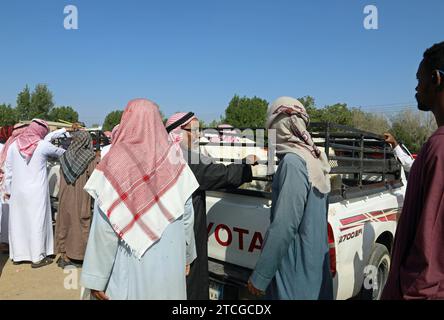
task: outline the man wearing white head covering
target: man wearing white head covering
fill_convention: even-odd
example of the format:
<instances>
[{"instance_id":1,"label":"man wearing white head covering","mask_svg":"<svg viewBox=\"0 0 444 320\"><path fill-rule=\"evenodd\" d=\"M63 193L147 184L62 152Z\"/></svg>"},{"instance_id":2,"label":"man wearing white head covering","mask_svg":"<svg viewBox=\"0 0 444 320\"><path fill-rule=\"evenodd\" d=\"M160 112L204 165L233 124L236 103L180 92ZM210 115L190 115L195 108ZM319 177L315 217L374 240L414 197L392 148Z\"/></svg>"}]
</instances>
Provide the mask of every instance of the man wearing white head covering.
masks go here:
<instances>
[{"instance_id":1,"label":"man wearing white head covering","mask_svg":"<svg viewBox=\"0 0 444 320\"><path fill-rule=\"evenodd\" d=\"M10 257L16 264L21 262L30 261L34 269L52 263L52 260L47 256L54 255L53 235L47 171L47 158L61 156L65 150L56 147L43 139L48 134L49 128L45 121L35 119L17 138L9 147L6 159L5 184L6 193L10 199L9 234L10 246Z\"/></svg>"},{"instance_id":2,"label":"man wearing white head covering","mask_svg":"<svg viewBox=\"0 0 444 320\"><path fill-rule=\"evenodd\" d=\"M7 152L10 146L25 129L29 125L25 124L15 124L12 133L4 145L0 144L0 210L0 252L5 254L9 253L9 204L5 197L4 179L5 177L5 164L6 160Z\"/></svg>"},{"instance_id":3,"label":"man wearing white head covering","mask_svg":"<svg viewBox=\"0 0 444 320\"><path fill-rule=\"evenodd\" d=\"M4 236L8 234L7 229L7 215L9 212L9 208L7 204L5 203L3 198L4 196L0 188L0 253L6 253L9 251L7 243L10 241ZM4 147L4 144L0 143L0 154L1 154Z\"/></svg>"},{"instance_id":4,"label":"man wearing white head covering","mask_svg":"<svg viewBox=\"0 0 444 320\"><path fill-rule=\"evenodd\" d=\"M251 276L248 285L250 292L256 295L266 294L270 299L303 300L332 299L332 279L329 268L328 225L327 226L328 196L330 189L329 173L330 169L326 155L316 147L307 130L309 118L302 104L294 98L284 97L278 99L269 107L267 123L267 127L276 131L276 152L280 162L273 180L272 193L271 223L266 235L261 255ZM269 137L274 133L270 132Z\"/></svg>"}]
</instances>

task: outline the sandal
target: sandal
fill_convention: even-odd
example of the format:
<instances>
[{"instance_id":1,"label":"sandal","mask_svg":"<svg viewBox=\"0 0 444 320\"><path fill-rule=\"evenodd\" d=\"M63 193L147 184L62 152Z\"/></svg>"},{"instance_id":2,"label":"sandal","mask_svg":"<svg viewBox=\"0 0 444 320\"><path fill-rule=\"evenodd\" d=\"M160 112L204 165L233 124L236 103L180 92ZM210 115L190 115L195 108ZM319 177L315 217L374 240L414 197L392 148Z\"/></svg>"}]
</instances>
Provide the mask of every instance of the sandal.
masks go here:
<instances>
[{"instance_id":1,"label":"sandal","mask_svg":"<svg viewBox=\"0 0 444 320\"><path fill-rule=\"evenodd\" d=\"M32 263L31 266L33 268L39 268L50 264L54 262L53 261L51 258L45 257L45 258L40 261L41 262L36 263Z\"/></svg>"},{"instance_id":2,"label":"sandal","mask_svg":"<svg viewBox=\"0 0 444 320\"><path fill-rule=\"evenodd\" d=\"M73 262L72 260L68 261L63 260L65 259L60 259L59 263L58 261L58 266L63 269L68 266L72 266L76 268L81 268L82 266L82 264Z\"/></svg>"},{"instance_id":3,"label":"sandal","mask_svg":"<svg viewBox=\"0 0 444 320\"><path fill-rule=\"evenodd\" d=\"M32 262L28 261L14 261L12 260L13 265L17 266L18 265L29 264Z\"/></svg>"},{"instance_id":4,"label":"sandal","mask_svg":"<svg viewBox=\"0 0 444 320\"><path fill-rule=\"evenodd\" d=\"M56 261L56 262L59 267L63 268L63 263L65 262L63 258L62 257L61 255Z\"/></svg>"}]
</instances>

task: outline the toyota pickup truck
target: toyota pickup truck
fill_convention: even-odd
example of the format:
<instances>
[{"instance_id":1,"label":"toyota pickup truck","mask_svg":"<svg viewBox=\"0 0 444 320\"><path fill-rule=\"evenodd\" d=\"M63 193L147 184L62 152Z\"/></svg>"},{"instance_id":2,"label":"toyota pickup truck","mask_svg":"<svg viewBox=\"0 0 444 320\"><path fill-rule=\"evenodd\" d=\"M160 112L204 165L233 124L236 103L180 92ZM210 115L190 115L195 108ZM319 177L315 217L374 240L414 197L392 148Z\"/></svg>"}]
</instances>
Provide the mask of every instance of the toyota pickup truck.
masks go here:
<instances>
[{"instance_id":1,"label":"toyota pickup truck","mask_svg":"<svg viewBox=\"0 0 444 320\"><path fill-rule=\"evenodd\" d=\"M330 252L331 271L334 283L334 297L339 300L355 298L379 300L388 275L391 258L391 253L398 217L402 208L406 185L405 174L390 148L380 136L348 127L330 124L311 124L311 133L318 147L323 148L329 158L331 166L332 191L329 197L328 224L328 237ZM246 288L246 283L259 257L270 222L271 195L270 191L272 176L262 175L267 169L255 167L254 175L261 171L262 176L256 176L254 182L235 190L224 190L207 193L208 244L210 277L210 299L252 299ZM201 151L223 163L238 161L253 151L261 158L267 153L266 148L254 147L254 139L240 139L238 143L212 143L208 141L201 142Z\"/></svg>"},{"instance_id":2,"label":"toyota pickup truck","mask_svg":"<svg viewBox=\"0 0 444 320\"><path fill-rule=\"evenodd\" d=\"M323 149L329 157L331 168L332 191L329 197L328 228L328 237L330 249L330 261L334 284L334 294L336 299L360 298L365 299L379 299L388 275L390 264L390 255L396 228L397 219L403 205L406 183L405 173L392 152L381 136L347 127L330 124L312 124L310 128L312 136L319 148ZM210 278L210 298L215 299L254 299L246 289L246 284L260 254L270 221L271 191L272 176L267 175L267 160L253 168L254 181L234 190L222 190L215 192L207 192L208 243ZM225 164L240 161L250 154L256 154L260 159L275 159L265 143L256 143L261 140L250 135L260 131L263 140L265 130L237 130L230 130L223 133L218 129L212 129L206 138L204 134L201 140L201 152ZM54 162L49 167L50 190L54 213L56 217L58 188L60 176L58 163ZM228 144L222 137L234 135ZM97 151L101 146L97 143Z\"/></svg>"}]
</instances>

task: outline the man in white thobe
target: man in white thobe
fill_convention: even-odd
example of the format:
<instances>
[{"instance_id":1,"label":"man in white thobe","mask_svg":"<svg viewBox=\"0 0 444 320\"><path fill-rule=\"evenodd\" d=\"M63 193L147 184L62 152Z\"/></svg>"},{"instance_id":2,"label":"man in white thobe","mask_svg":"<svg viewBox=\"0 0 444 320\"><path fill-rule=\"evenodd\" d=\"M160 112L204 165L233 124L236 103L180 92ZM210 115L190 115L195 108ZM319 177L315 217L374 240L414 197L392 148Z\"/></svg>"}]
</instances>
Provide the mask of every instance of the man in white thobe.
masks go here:
<instances>
[{"instance_id":1,"label":"man in white thobe","mask_svg":"<svg viewBox=\"0 0 444 320\"><path fill-rule=\"evenodd\" d=\"M8 216L9 208L7 204L5 203L4 199L4 195L1 189L0 190L0 253L7 253L8 249L7 243L9 242L8 237ZM2 152L4 145L0 143L0 153Z\"/></svg>"},{"instance_id":2,"label":"man in white thobe","mask_svg":"<svg viewBox=\"0 0 444 320\"><path fill-rule=\"evenodd\" d=\"M21 136L29 136L28 145L18 139L9 147L5 166L6 170L5 191L9 200L10 219L9 223L10 229L10 257L15 264L31 261L33 269L52 263L52 259L47 257L54 254L53 234L47 172L47 158L61 156L65 150L54 146L49 142L42 140L48 132L46 122L39 120L35 120L31 124ZM43 129L46 124L46 130Z\"/></svg>"},{"instance_id":3,"label":"man in white thobe","mask_svg":"<svg viewBox=\"0 0 444 320\"><path fill-rule=\"evenodd\" d=\"M394 152L394 153L400 162L403 167L405 172L408 174L410 171L414 162L414 158L413 157L409 151L403 144L399 144L396 140L394 136L389 133L385 133L384 135L386 143L390 144Z\"/></svg>"},{"instance_id":4,"label":"man in white thobe","mask_svg":"<svg viewBox=\"0 0 444 320\"><path fill-rule=\"evenodd\" d=\"M56 130L49 133L45 136L44 140L48 142L52 142L57 139L62 138L70 138L70 134L66 128L63 128Z\"/></svg>"}]
</instances>

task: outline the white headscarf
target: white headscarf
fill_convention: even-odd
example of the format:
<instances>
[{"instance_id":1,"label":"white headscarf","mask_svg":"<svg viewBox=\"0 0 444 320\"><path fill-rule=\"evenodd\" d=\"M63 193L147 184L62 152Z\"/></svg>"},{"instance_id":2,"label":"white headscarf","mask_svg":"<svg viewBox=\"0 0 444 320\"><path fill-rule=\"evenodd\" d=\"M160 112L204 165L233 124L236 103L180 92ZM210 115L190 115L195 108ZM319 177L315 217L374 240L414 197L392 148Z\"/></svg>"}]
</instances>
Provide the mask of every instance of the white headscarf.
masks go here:
<instances>
[{"instance_id":1,"label":"white headscarf","mask_svg":"<svg viewBox=\"0 0 444 320\"><path fill-rule=\"evenodd\" d=\"M307 130L309 123L309 117L303 105L296 99L289 97L280 97L269 106L267 120L267 128L276 130L276 154L281 155L289 153L293 153L302 157L306 163L310 183L319 191L324 194L329 193L331 189L329 173L331 169L326 154L318 149Z\"/></svg>"}]
</instances>

